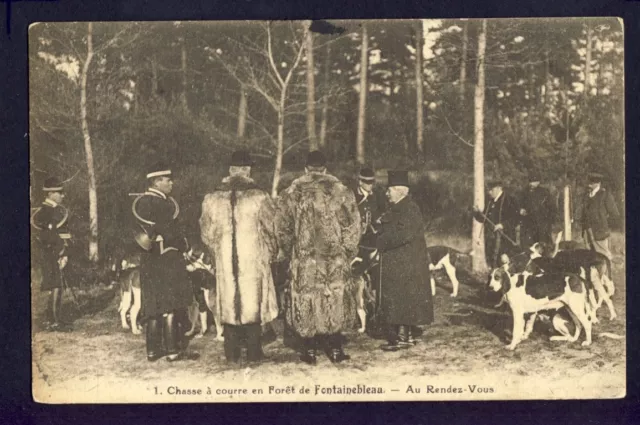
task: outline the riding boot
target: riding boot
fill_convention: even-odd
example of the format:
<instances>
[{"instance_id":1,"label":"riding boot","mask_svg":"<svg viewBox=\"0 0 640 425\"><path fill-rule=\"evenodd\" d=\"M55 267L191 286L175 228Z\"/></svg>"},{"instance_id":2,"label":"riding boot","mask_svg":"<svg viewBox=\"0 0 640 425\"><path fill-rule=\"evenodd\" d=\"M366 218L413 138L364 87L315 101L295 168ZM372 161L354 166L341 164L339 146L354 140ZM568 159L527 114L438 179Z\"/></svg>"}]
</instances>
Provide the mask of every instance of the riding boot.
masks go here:
<instances>
[{"instance_id":1,"label":"riding boot","mask_svg":"<svg viewBox=\"0 0 640 425\"><path fill-rule=\"evenodd\" d=\"M397 327L397 332L389 332L388 343L380 347L384 351L397 351L401 349L405 349L410 346L406 343L404 344L400 342L404 339L406 342L406 327L401 325Z\"/></svg>"},{"instance_id":2,"label":"riding boot","mask_svg":"<svg viewBox=\"0 0 640 425\"><path fill-rule=\"evenodd\" d=\"M316 354L316 339L313 337L309 338L304 338L302 341L302 353L300 359L304 362L311 365L315 365L317 361Z\"/></svg>"},{"instance_id":3,"label":"riding boot","mask_svg":"<svg viewBox=\"0 0 640 425\"><path fill-rule=\"evenodd\" d=\"M342 343L342 335L339 333L328 335L327 340L330 350L329 358L332 363L339 363L346 360L350 360L351 357L345 353L344 354Z\"/></svg>"},{"instance_id":4,"label":"riding boot","mask_svg":"<svg viewBox=\"0 0 640 425\"><path fill-rule=\"evenodd\" d=\"M247 344L247 360L250 362L256 362L262 360L264 356L262 349L261 339L262 329L260 324L251 324L249 325L245 325L246 338Z\"/></svg>"},{"instance_id":5,"label":"riding boot","mask_svg":"<svg viewBox=\"0 0 640 425\"><path fill-rule=\"evenodd\" d=\"M148 361L153 362L164 356L164 351L162 345L162 321L156 317L152 317L147 320L146 337L146 341L147 357Z\"/></svg>"},{"instance_id":6,"label":"riding boot","mask_svg":"<svg viewBox=\"0 0 640 425\"><path fill-rule=\"evenodd\" d=\"M401 325L400 327L399 325L398 336L398 345L402 347L409 347L414 345L410 342L411 336L411 327L409 326Z\"/></svg>"},{"instance_id":7,"label":"riding boot","mask_svg":"<svg viewBox=\"0 0 640 425\"><path fill-rule=\"evenodd\" d=\"M237 327L232 325L224 324L224 349L226 360L229 362L238 362L240 358L241 353L241 349L239 343L239 335Z\"/></svg>"},{"instance_id":8,"label":"riding boot","mask_svg":"<svg viewBox=\"0 0 640 425\"><path fill-rule=\"evenodd\" d=\"M184 332L181 331L181 320L182 312L178 311L177 313L169 313L163 316L163 332L167 355L167 361L172 362L183 360L197 360L200 356L197 352L185 352L184 345L181 340L184 338Z\"/></svg>"},{"instance_id":9,"label":"riding boot","mask_svg":"<svg viewBox=\"0 0 640 425\"><path fill-rule=\"evenodd\" d=\"M62 301L61 292L62 292L61 288L55 288L52 292L51 304L52 312L52 323L56 325L61 325L61 299Z\"/></svg>"}]
</instances>

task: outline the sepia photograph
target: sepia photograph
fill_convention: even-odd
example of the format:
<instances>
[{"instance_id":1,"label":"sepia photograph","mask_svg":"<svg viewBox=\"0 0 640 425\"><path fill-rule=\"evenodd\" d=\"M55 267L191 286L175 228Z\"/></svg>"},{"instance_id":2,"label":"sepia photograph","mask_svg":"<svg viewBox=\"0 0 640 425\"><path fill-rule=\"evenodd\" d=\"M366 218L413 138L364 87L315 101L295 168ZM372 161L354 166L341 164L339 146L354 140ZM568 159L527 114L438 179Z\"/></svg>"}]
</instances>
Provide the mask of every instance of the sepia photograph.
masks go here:
<instances>
[{"instance_id":1,"label":"sepia photograph","mask_svg":"<svg viewBox=\"0 0 640 425\"><path fill-rule=\"evenodd\" d=\"M619 399L626 397L626 325L624 23L617 17L568 18L246 21L42 22L29 26L29 145L30 185L32 396L37 403L196 403Z\"/></svg>"}]
</instances>

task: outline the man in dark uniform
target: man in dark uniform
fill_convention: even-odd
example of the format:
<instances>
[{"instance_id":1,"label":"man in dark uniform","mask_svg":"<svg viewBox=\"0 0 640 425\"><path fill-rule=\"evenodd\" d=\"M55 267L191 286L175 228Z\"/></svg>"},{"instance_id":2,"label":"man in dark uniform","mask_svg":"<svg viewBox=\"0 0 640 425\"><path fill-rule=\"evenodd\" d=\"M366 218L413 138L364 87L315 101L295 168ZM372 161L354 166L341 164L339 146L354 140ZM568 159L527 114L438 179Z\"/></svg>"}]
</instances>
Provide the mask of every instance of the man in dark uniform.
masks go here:
<instances>
[{"instance_id":1,"label":"man in dark uniform","mask_svg":"<svg viewBox=\"0 0 640 425\"><path fill-rule=\"evenodd\" d=\"M541 179L539 173L533 172L529 178L528 188L523 192L520 206L521 226L521 246L524 248L529 247L535 243L540 242L548 244L552 244L552 226L556 212L556 207L555 202L550 193L547 189L540 186Z\"/></svg>"},{"instance_id":2,"label":"man in dark uniform","mask_svg":"<svg viewBox=\"0 0 640 425\"><path fill-rule=\"evenodd\" d=\"M372 262L378 262L372 257L376 250L376 231L375 227L378 220L384 211L385 207L385 201L379 192L375 191L375 172L370 168L362 168L358 176L358 185L354 192L360 215L361 221L361 235L359 246L358 258L362 259L361 268L368 269L369 276L372 283L372 290L376 293L375 307L374 311L370 311L368 318L371 322L367 327L375 333L382 324L376 310L380 303L379 297L380 291L380 271L379 264L372 265ZM361 323L361 329L365 327L365 323Z\"/></svg>"},{"instance_id":3,"label":"man in dark uniform","mask_svg":"<svg viewBox=\"0 0 640 425\"><path fill-rule=\"evenodd\" d=\"M591 249L604 255L610 260L613 258L610 250L610 224L616 224L620 218L619 212L612 195L601 186L603 175L596 173L590 173L588 183L588 191L584 200L581 224L582 224L583 238Z\"/></svg>"},{"instance_id":4,"label":"man in dark uniform","mask_svg":"<svg viewBox=\"0 0 640 425\"><path fill-rule=\"evenodd\" d=\"M408 171L389 171L389 180L387 194L390 206L380 219L380 226L376 246L380 252L381 284L381 314L385 323L393 327L389 333L389 343L381 347L384 351L394 351L416 345L415 333L416 327L431 324L435 318L430 283L429 258L424 233L423 217L418 207L409 194Z\"/></svg>"},{"instance_id":5,"label":"man in dark uniform","mask_svg":"<svg viewBox=\"0 0 640 425\"><path fill-rule=\"evenodd\" d=\"M56 178L48 178L42 189L45 193L46 197L41 207L36 210L31 219L35 244L34 255L34 264L40 267L42 280L41 285L41 291L51 291L47 315L47 323L50 330L63 330L63 325L61 321L61 316L63 281L63 270L67 263L68 259L66 250L71 236L68 230L68 210L61 203L65 197L62 184Z\"/></svg>"},{"instance_id":6,"label":"man in dark uniform","mask_svg":"<svg viewBox=\"0 0 640 425\"><path fill-rule=\"evenodd\" d=\"M183 338L186 330L187 309L193 299L192 289L186 268L184 253L188 250L187 241L179 232L176 220L179 214L179 205L170 195L173 185L170 168L163 164L158 164L146 174L149 184L149 189L134 200L132 207L133 213L142 231L137 234L136 239L145 252L141 256L141 272L140 276L142 297L143 320L146 320L146 341L147 357L149 361L155 361L167 355L167 361L175 361L184 359L193 360L200 356L196 353L185 351L186 343Z\"/></svg>"},{"instance_id":7,"label":"man in dark uniform","mask_svg":"<svg viewBox=\"0 0 640 425\"><path fill-rule=\"evenodd\" d=\"M495 268L501 264L501 259L502 254L512 255L520 249L516 240L516 229L518 225L520 216L515 200L510 196L504 192L502 182L498 181L489 182L488 189L489 197L487 201L485 210L483 212L474 207L474 218L478 221L482 222L484 226L485 250L485 255L487 263L491 268Z\"/></svg>"}]
</instances>

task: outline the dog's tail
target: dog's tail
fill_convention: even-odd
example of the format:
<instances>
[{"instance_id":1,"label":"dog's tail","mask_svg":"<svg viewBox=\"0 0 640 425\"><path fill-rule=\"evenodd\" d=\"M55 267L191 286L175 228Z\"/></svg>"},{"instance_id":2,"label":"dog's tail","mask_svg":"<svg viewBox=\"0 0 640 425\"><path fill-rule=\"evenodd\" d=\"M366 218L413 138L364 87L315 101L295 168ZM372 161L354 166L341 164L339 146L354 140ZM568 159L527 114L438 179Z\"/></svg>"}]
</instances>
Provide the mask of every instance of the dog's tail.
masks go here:
<instances>
[{"instance_id":1,"label":"dog's tail","mask_svg":"<svg viewBox=\"0 0 640 425\"><path fill-rule=\"evenodd\" d=\"M619 335L614 333L604 332L603 332L598 334L600 337L604 337L612 339L619 340L623 339L626 337L623 335Z\"/></svg>"}]
</instances>

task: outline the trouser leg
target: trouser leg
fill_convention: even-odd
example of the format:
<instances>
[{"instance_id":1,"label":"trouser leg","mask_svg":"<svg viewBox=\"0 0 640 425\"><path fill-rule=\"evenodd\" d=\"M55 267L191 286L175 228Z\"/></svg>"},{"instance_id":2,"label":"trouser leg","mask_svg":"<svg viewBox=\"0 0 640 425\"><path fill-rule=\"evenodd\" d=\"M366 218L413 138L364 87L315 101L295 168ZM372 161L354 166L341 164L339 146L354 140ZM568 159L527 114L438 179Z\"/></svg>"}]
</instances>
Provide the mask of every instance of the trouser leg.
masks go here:
<instances>
[{"instance_id":1,"label":"trouser leg","mask_svg":"<svg viewBox=\"0 0 640 425\"><path fill-rule=\"evenodd\" d=\"M263 354L261 341L262 329L260 324L251 324L244 326L246 335L247 349L247 359L250 361L258 361L263 358Z\"/></svg>"},{"instance_id":2,"label":"trouser leg","mask_svg":"<svg viewBox=\"0 0 640 425\"><path fill-rule=\"evenodd\" d=\"M146 343L147 357L149 361L154 361L160 358L165 354L162 345L162 321L160 317L152 317L147 320L146 335Z\"/></svg>"},{"instance_id":3,"label":"trouser leg","mask_svg":"<svg viewBox=\"0 0 640 425\"><path fill-rule=\"evenodd\" d=\"M57 324L61 323L62 288L54 288L52 292L51 301L51 309L52 319L53 323Z\"/></svg>"},{"instance_id":4,"label":"trouser leg","mask_svg":"<svg viewBox=\"0 0 640 425\"><path fill-rule=\"evenodd\" d=\"M237 327L232 325L224 324L224 348L226 360L229 362L237 362L240 357L239 333Z\"/></svg>"},{"instance_id":5,"label":"trouser leg","mask_svg":"<svg viewBox=\"0 0 640 425\"><path fill-rule=\"evenodd\" d=\"M316 351L317 341L315 337L310 337L308 338L302 338L302 350L301 359L304 363L315 365L317 360L316 357Z\"/></svg>"}]
</instances>

